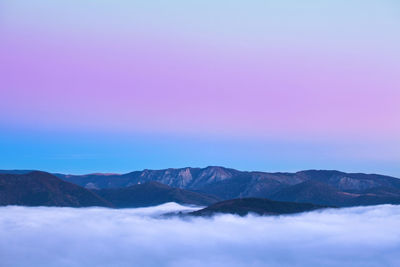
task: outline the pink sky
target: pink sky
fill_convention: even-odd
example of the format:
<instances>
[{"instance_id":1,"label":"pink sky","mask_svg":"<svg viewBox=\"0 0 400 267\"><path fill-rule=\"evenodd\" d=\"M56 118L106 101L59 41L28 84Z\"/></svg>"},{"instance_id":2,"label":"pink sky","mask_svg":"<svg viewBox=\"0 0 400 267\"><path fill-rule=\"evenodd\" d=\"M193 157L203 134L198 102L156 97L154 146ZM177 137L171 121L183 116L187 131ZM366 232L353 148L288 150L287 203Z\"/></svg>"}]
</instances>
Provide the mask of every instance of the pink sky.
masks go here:
<instances>
[{"instance_id":1,"label":"pink sky","mask_svg":"<svg viewBox=\"0 0 400 267\"><path fill-rule=\"evenodd\" d=\"M252 0L246 4L234 1L191 3L176 0L159 4L136 1L121 1L95 3L75 1L62 1L58 3L47 0L33 1L3 1L2 16L0 23L0 127L15 132L25 128L31 131L59 131L109 133L113 136L120 134L164 134L197 138L212 137L264 142L306 140L325 140L327 148L335 142L373 144L368 153L392 162L400 163L400 47L398 3L393 1L341 1L324 2L313 0L301 4L295 0L273 1ZM391 151L398 151L399 157L378 149L380 142L384 148L391 144ZM351 157L363 157L364 152L352 149Z\"/></svg>"},{"instance_id":2,"label":"pink sky","mask_svg":"<svg viewBox=\"0 0 400 267\"><path fill-rule=\"evenodd\" d=\"M333 55L307 49L293 49L285 51L274 48L257 51L223 51L201 47L188 47L183 44L158 45L146 40L129 43L99 40L69 40L67 44L63 40L36 38L26 40L26 36L13 34L2 45L4 53L3 58L6 63L2 72L3 89L0 93L4 103L1 108L14 122L30 120L43 124L47 123L66 126L112 127L122 131L130 131L139 128L146 130L184 131L227 132L249 135L262 135L267 133L286 134L328 134L394 137L400 134L399 114L400 82L397 77L399 64L385 57L379 58L375 55Z\"/></svg>"}]
</instances>

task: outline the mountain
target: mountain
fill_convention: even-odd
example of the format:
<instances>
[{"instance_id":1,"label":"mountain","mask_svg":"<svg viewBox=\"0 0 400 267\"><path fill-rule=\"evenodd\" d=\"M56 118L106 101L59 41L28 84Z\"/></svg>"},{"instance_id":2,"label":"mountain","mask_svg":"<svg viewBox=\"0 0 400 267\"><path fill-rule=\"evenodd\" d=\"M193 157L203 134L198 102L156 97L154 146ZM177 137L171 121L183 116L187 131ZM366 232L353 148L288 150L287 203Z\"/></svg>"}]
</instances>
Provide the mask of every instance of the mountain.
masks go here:
<instances>
[{"instance_id":1,"label":"mountain","mask_svg":"<svg viewBox=\"0 0 400 267\"><path fill-rule=\"evenodd\" d=\"M206 206L214 203L220 201L220 199L210 195L202 194L182 189L172 187L156 182L147 182L143 184L139 184L123 188L119 188L96 190L94 191L100 196L107 200L116 207L120 208L153 206L168 202L174 202L182 204L190 204L202 206Z\"/></svg>"},{"instance_id":2,"label":"mountain","mask_svg":"<svg viewBox=\"0 0 400 267\"><path fill-rule=\"evenodd\" d=\"M328 184L342 191L359 191L382 186L389 187L400 188L400 179L388 176L374 174L352 173L347 173L338 171L322 170L313 170L301 171L294 173L277 173L241 171L217 166L210 166L205 168L189 168L154 170L150 170L136 171L125 174L102 174L74 175L54 174L58 177L66 181L72 182L84 186L93 186L100 189L105 188L119 188L149 181L156 181L173 187L209 191L216 191L223 197L224 194L232 194L230 189L229 192L222 192L225 187L235 188L236 195L241 196L258 195L263 196L284 187L301 183L308 180L312 180Z\"/></svg>"},{"instance_id":3,"label":"mountain","mask_svg":"<svg viewBox=\"0 0 400 267\"><path fill-rule=\"evenodd\" d=\"M36 206L49 206L72 207L77 207L100 206L111 207L111 204L94 193L86 189L74 184L66 182L48 173L37 171L21 174L0 174L0 205L13 205Z\"/></svg>"},{"instance_id":4,"label":"mountain","mask_svg":"<svg viewBox=\"0 0 400 267\"><path fill-rule=\"evenodd\" d=\"M202 192L218 196L223 199L229 199L237 197L245 197L249 196L260 197L267 197L283 187L301 182L305 180L303 177L298 177L294 174L284 173L246 172L217 166L211 166L204 168L188 168L175 169L171 168L162 170L151 170L135 171L130 173L119 175L100 175L96 174L82 175L74 175L54 174L64 180L91 189L120 188L150 181L156 181L173 187Z\"/></svg>"},{"instance_id":5,"label":"mountain","mask_svg":"<svg viewBox=\"0 0 400 267\"><path fill-rule=\"evenodd\" d=\"M190 213L190 215L201 216L211 216L220 213L226 213L239 215L244 216L250 213L254 213L260 215L272 215L289 214L310 211L323 208L328 208L325 206L321 206L312 204L274 201L268 199L256 198L243 198L241 199L236 199L219 202L212 205L206 208Z\"/></svg>"},{"instance_id":6,"label":"mountain","mask_svg":"<svg viewBox=\"0 0 400 267\"><path fill-rule=\"evenodd\" d=\"M348 173L331 170L311 170L287 173L249 172L214 166L203 168L190 168L137 171L121 175L101 175L67 176L60 177L65 180L90 188L120 188L150 181L154 181L174 187L214 195L224 200L238 198L254 197L285 201L310 202L317 204L339 206L380 204L385 203L398 203L400 198L400 179L388 176L374 174ZM381 188L394 191L389 196L366 191Z\"/></svg>"},{"instance_id":7,"label":"mountain","mask_svg":"<svg viewBox=\"0 0 400 267\"><path fill-rule=\"evenodd\" d=\"M313 180L326 183L333 186L341 191L352 192L361 192L368 189L379 187L387 187L396 188L400 189L400 179L388 176L381 175L375 174L353 173L346 173L337 171L317 170L310 170L306 171L302 171L295 174L298 176L307 180Z\"/></svg>"},{"instance_id":8,"label":"mountain","mask_svg":"<svg viewBox=\"0 0 400 267\"><path fill-rule=\"evenodd\" d=\"M282 189L270 197L271 199L281 201L289 201L303 203L311 203L323 205L331 205L343 207L348 206L373 205L382 204L400 204L400 189L397 188L396 184L393 186L380 186L380 184L388 184L384 181L382 182L374 180L370 181L371 180L364 181L360 179L346 177L339 179L339 183L333 183L322 179L308 180L299 184L293 185ZM343 180L347 184L351 178L351 184L344 185ZM349 188L343 191L343 187ZM365 190L361 190L364 188L369 188ZM367 184L372 187L365 186Z\"/></svg>"},{"instance_id":9,"label":"mountain","mask_svg":"<svg viewBox=\"0 0 400 267\"><path fill-rule=\"evenodd\" d=\"M88 189L118 188L125 187L138 183L133 183L131 175L111 174L98 174L76 175L70 175L58 173L52 174L63 180L69 182L79 185Z\"/></svg>"},{"instance_id":10,"label":"mountain","mask_svg":"<svg viewBox=\"0 0 400 267\"><path fill-rule=\"evenodd\" d=\"M323 205L344 206L346 202L354 197L353 194L342 192L337 189L333 186L326 183L321 182L313 180L307 180L307 181L291 186L286 187L271 196L271 199L279 201L284 201L304 203L312 203L316 204Z\"/></svg>"},{"instance_id":11,"label":"mountain","mask_svg":"<svg viewBox=\"0 0 400 267\"><path fill-rule=\"evenodd\" d=\"M259 198L267 198L279 201L311 202L316 204L340 206L365 205L371 205L388 203L395 204L400 203L400 179L384 175L356 173L348 173L332 170L309 170L292 173L275 173L251 171L240 171L233 169L216 166L211 166L204 168L189 168L136 171L124 174L99 174L77 175L54 174L65 181L73 183L89 189L102 189L123 188L154 181L173 187L197 192L203 194L213 195L223 200L252 197Z\"/></svg>"},{"instance_id":12,"label":"mountain","mask_svg":"<svg viewBox=\"0 0 400 267\"><path fill-rule=\"evenodd\" d=\"M373 205L386 204L400 204L400 189L389 187L376 187L374 188L368 189L359 194L358 196L348 201L347 206Z\"/></svg>"},{"instance_id":13,"label":"mountain","mask_svg":"<svg viewBox=\"0 0 400 267\"><path fill-rule=\"evenodd\" d=\"M31 172L33 172L36 170L0 170L0 174L27 174Z\"/></svg>"},{"instance_id":14,"label":"mountain","mask_svg":"<svg viewBox=\"0 0 400 267\"><path fill-rule=\"evenodd\" d=\"M197 168L191 168L155 170L150 170L136 171L121 175L117 174L108 175L100 174L74 175L54 174L58 177L66 181L74 183L85 187L102 189L105 188L117 188L126 187L137 184L152 181L156 181L173 187L187 189L194 189L202 187L205 184L213 183L234 177L240 174L242 172L236 170L220 167L208 167L203 169Z\"/></svg>"},{"instance_id":15,"label":"mountain","mask_svg":"<svg viewBox=\"0 0 400 267\"><path fill-rule=\"evenodd\" d=\"M147 182L143 184L138 184L127 187L97 190L90 190L72 183L66 182L51 174L44 172L36 171L30 172L20 171L15 172L23 174L0 174L0 205L48 206L75 207L101 206L110 207L140 207L157 205L168 202L175 202L183 204L191 204L195 205L206 206L221 200L220 198L209 195L172 187L156 182Z\"/></svg>"}]
</instances>

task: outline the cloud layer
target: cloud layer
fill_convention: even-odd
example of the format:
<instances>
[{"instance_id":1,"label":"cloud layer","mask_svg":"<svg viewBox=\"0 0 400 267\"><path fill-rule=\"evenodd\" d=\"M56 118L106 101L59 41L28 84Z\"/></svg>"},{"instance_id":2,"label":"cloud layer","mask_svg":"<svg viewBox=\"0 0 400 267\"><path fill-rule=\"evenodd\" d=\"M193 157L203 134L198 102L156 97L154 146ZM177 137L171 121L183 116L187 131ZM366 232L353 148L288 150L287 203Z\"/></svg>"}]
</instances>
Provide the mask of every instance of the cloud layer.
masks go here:
<instances>
[{"instance_id":1,"label":"cloud layer","mask_svg":"<svg viewBox=\"0 0 400 267\"><path fill-rule=\"evenodd\" d=\"M34 208L10 206L0 208L0 257L2 266L190 266L349 266L400 266L400 229L398 225L400 218L400 206L386 205L314 212L291 216L271 217L248 216L243 218L229 215L222 215L209 219L201 218L187 219L158 217L161 213L186 209L193 209L171 203L165 205L149 208L116 210L100 208Z\"/></svg>"}]
</instances>

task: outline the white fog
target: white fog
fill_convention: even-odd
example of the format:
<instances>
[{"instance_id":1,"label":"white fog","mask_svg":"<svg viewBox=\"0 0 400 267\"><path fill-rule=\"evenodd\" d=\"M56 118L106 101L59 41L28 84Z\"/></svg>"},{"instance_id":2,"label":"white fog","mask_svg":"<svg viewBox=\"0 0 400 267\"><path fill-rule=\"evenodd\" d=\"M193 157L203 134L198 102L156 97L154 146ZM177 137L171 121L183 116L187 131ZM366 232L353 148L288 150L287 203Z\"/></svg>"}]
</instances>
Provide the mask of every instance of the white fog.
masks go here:
<instances>
[{"instance_id":1,"label":"white fog","mask_svg":"<svg viewBox=\"0 0 400 267\"><path fill-rule=\"evenodd\" d=\"M219 215L212 218L160 218L159 215L165 212L196 209L181 206L173 202L156 207L135 209L18 207L16 206L0 207L0 266L143 266L305 266L400 266L400 206L387 205L341 209L332 209L288 216L266 217L253 216L241 217L230 215Z\"/></svg>"}]
</instances>

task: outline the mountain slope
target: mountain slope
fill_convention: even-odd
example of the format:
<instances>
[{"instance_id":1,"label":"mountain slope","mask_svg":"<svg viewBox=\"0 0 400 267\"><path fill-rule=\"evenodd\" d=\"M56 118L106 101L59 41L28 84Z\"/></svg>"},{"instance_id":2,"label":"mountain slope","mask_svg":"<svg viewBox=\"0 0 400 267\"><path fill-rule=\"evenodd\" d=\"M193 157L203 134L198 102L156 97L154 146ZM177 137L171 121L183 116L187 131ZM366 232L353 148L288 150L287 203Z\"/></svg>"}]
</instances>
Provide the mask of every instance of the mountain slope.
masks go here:
<instances>
[{"instance_id":1,"label":"mountain slope","mask_svg":"<svg viewBox=\"0 0 400 267\"><path fill-rule=\"evenodd\" d=\"M321 186L325 183L325 191L330 194L330 200L323 198L329 197L322 194L320 203L338 205L347 201L346 199L364 195L365 190L384 187L394 190L400 189L400 179L388 176L374 174L348 173L338 171L322 170L314 170L302 171L294 173L278 173L256 172L239 171L232 169L214 166L203 168L191 168L137 171L121 175L101 175L67 176L58 176L63 179L91 189L116 188L120 188L151 181L162 183L170 186L218 196L219 198L226 199L249 197L272 198L292 200L294 198L283 198L284 189L295 190L297 187L288 189L295 185L299 185L304 182L311 181L302 187L314 185L317 194L319 190L317 184ZM368 199L373 199L367 196L361 203L368 203ZM317 199L317 195L314 198L303 199L305 201ZM276 195L280 191L281 197ZM300 195L298 201L302 201ZM337 193L333 193L336 189ZM309 191L314 189L310 188Z\"/></svg>"},{"instance_id":2,"label":"mountain slope","mask_svg":"<svg viewBox=\"0 0 400 267\"><path fill-rule=\"evenodd\" d=\"M147 183L135 185L128 187L115 189L105 189L93 191L110 202L116 207L120 208L152 206L162 204L168 202L174 202L182 204L190 204L203 206L207 206L220 200L219 198L212 196L172 187L156 182L147 182Z\"/></svg>"},{"instance_id":3,"label":"mountain slope","mask_svg":"<svg viewBox=\"0 0 400 267\"><path fill-rule=\"evenodd\" d=\"M284 201L304 203L312 203L322 205L342 206L350 199L354 197L351 194L343 192L341 192L331 185L313 180L307 180L307 181L294 185L284 188L271 196L272 200L280 201Z\"/></svg>"},{"instance_id":4,"label":"mountain slope","mask_svg":"<svg viewBox=\"0 0 400 267\"><path fill-rule=\"evenodd\" d=\"M306 180L312 180L322 182L330 185L336 188L341 191L352 192L361 192L368 189L379 187L388 187L400 189L400 179L388 176L381 175L375 174L353 173L348 173L336 171L320 170L309 170L307 171L301 171L296 173L296 176L300 177Z\"/></svg>"},{"instance_id":5,"label":"mountain slope","mask_svg":"<svg viewBox=\"0 0 400 267\"><path fill-rule=\"evenodd\" d=\"M312 204L274 201L268 199L256 198L245 198L241 199L236 199L219 202L212 205L206 208L190 213L190 215L201 216L210 216L219 213L225 213L234 214L242 216L246 215L250 213L254 213L260 215L273 215L286 214L297 213L301 212L310 211L322 208L326 208L326 206L321 206Z\"/></svg>"},{"instance_id":6,"label":"mountain slope","mask_svg":"<svg viewBox=\"0 0 400 267\"><path fill-rule=\"evenodd\" d=\"M270 198L279 201L286 201L302 203L311 203L323 205L329 205L341 207L352 206L386 204L400 204L400 190L392 187L376 187L360 192L349 192L341 191L330 185L329 184L313 180L309 180L302 183L284 188L271 196Z\"/></svg>"},{"instance_id":7,"label":"mountain slope","mask_svg":"<svg viewBox=\"0 0 400 267\"><path fill-rule=\"evenodd\" d=\"M86 187L94 187L99 189L110 188L119 188L152 181L156 181L173 187L187 189L196 189L206 184L207 184L229 179L242 173L236 170L220 167L207 167L202 169L198 168L188 168L174 169L172 168L160 170L150 170L136 171L120 175L116 174L112 175L95 174L83 175L73 175L55 174L61 179Z\"/></svg>"},{"instance_id":8,"label":"mountain slope","mask_svg":"<svg viewBox=\"0 0 400 267\"><path fill-rule=\"evenodd\" d=\"M0 174L0 205L13 205L36 206L49 206L72 207L102 206L109 207L112 205L94 193L79 186L64 181L48 173L36 171L25 174Z\"/></svg>"},{"instance_id":9,"label":"mountain slope","mask_svg":"<svg viewBox=\"0 0 400 267\"><path fill-rule=\"evenodd\" d=\"M348 173L331 170L310 170L291 173L275 173L242 171L216 166L210 166L205 168L190 168L136 171L125 174L102 174L74 175L54 174L62 179L90 189L100 189L123 188L152 181L158 182L172 187L189 190L205 194L214 195L224 200L238 198L252 197L301 202L313 202L319 204L339 206L360 205L368 205L390 203L399 203L400 195L400 179L388 176L374 174ZM384 188L386 193L378 192Z\"/></svg>"}]
</instances>

